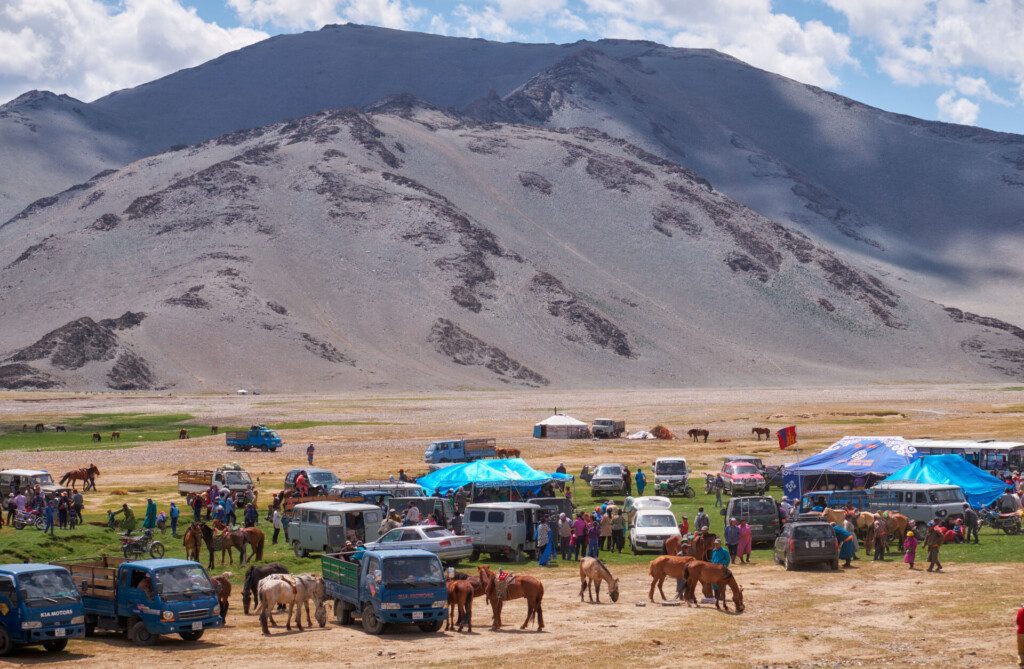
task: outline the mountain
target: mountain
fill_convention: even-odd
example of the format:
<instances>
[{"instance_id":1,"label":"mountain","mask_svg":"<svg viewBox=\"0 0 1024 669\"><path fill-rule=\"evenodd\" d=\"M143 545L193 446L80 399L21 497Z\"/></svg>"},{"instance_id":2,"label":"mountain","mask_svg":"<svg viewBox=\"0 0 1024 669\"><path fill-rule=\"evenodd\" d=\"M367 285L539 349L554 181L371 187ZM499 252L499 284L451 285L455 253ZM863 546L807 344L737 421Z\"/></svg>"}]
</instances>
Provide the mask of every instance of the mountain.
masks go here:
<instances>
[{"instance_id":1,"label":"mountain","mask_svg":"<svg viewBox=\"0 0 1024 669\"><path fill-rule=\"evenodd\" d=\"M997 379L1024 373L1024 330L1003 321L936 304L801 232L795 225L775 221L733 200L702 175L632 143L597 130L479 122L406 95L371 105L369 111L337 109L234 133L145 158L56 197L0 227L0 313L5 314L0 386L197 390L255 386L272 390L526 386L652 386Z\"/></svg>"}]
</instances>

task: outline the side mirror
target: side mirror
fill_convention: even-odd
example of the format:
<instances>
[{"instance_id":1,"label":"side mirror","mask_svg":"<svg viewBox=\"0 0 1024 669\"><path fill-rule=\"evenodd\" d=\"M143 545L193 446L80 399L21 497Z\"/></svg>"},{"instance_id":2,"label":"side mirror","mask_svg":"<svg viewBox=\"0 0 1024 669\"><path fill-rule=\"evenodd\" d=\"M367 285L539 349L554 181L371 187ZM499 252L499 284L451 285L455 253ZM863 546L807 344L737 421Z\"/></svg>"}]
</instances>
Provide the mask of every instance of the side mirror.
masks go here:
<instances>
[{"instance_id":1,"label":"side mirror","mask_svg":"<svg viewBox=\"0 0 1024 669\"><path fill-rule=\"evenodd\" d=\"M382 582L382 573L380 569L374 571L373 575L374 581L378 584Z\"/></svg>"},{"instance_id":2,"label":"side mirror","mask_svg":"<svg viewBox=\"0 0 1024 669\"><path fill-rule=\"evenodd\" d=\"M723 508L721 509L720 510L720 515L725 516L726 514L726 510L727 509Z\"/></svg>"}]
</instances>

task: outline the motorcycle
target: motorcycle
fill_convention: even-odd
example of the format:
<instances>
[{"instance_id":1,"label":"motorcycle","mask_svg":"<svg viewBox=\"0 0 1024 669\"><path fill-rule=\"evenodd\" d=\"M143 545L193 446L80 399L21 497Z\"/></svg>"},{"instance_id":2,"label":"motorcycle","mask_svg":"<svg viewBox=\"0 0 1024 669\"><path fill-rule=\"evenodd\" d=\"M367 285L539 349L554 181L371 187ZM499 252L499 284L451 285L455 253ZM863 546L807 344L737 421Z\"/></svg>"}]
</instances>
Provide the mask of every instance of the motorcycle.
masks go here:
<instances>
[{"instance_id":1,"label":"motorcycle","mask_svg":"<svg viewBox=\"0 0 1024 669\"><path fill-rule=\"evenodd\" d=\"M136 536L125 535L121 537L122 551L126 559L131 560L141 558L143 554L148 553L151 558L158 559L163 557L165 552L165 548L161 542L153 540L153 532L149 529L145 529L142 535Z\"/></svg>"},{"instance_id":2,"label":"motorcycle","mask_svg":"<svg viewBox=\"0 0 1024 669\"><path fill-rule=\"evenodd\" d=\"M711 474L705 474L705 494L714 494L718 486L718 479L717 475Z\"/></svg>"},{"instance_id":3,"label":"motorcycle","mask_svg":"<svg viewBox=\"0 0 1024 669\"><path fill-rule=\"evenodd\" d=\"M695 497L695 490L689 485L686 479L679 480L657 481L655 487L659 494L670 497L676 495L680 495L687 498L691 498Z\"/></svg>"},{"instance_id":4,"label":"motorcycle","mask_svg":"<svg viewBox=\"0 0 1024 669\"><path fill-rule=\"evenodd\" d=\"M34 510L25 512L16 511L11 523L16 530L20 530L30 525L41 531L45 529L46 523L45 518L37 511Z\"/></svg>"},{"instance_id":5,"label":"motorcycle","mask_svg":"<svg viewBox=\"0 0 1024 669\"><path fill-rule=\"evenodd\" d=\"M996 530L1002 530L1006 534L1016 535L1022 533L1022 526L1021 517L1018 513L1002 514L997 509L987 509L982 511L981 516L981 523L986 524Z\"/></svg>"}]
</instances>

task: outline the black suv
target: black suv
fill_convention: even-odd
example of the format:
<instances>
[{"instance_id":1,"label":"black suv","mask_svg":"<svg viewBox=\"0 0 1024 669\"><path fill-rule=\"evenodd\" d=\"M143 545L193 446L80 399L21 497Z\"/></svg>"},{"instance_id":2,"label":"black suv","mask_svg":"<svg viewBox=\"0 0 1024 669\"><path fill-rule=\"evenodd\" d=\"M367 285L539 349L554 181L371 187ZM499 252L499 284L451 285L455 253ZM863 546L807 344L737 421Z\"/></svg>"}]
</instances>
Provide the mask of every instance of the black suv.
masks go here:
<instances>
[{"instance_id":1,"label":"black suv","mask_svg":"<svg viewBox=\"0 0 1024 669\"><path fill-rule=\"evenodd\" d=\"M834 570L839 568L838 554L839 550L837 538L831 525L818 517L809 519L810 514L800 516L784 526L774 545L774 559L776 564L785 565L786 570L792 570L798 565L817 563L824 563Z\"/></svg>"}]
</instances>

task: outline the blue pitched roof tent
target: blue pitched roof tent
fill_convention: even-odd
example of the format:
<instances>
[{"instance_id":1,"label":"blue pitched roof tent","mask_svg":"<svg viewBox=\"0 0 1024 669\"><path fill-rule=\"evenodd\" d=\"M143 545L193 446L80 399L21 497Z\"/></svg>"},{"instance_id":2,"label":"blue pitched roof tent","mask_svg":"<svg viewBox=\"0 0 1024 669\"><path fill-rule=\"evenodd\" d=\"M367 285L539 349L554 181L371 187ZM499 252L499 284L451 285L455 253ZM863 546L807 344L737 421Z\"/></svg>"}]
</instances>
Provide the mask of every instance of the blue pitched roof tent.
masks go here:
<instances>
[{"instance_id":1,"label":"blue pitched roof tent","mask_svg":"<svg viewBox=\"0 0 1024 669\"><path fill-rule=\"evenodd\" d=\"M532 469L522 458L509 458L511 459L482 460L445 467L417 479L418 483L429 496L438 490L442 493L471 484L477 487L515 487L522 490L535 489L552 480L571 480L572 476L555 473L551 474Z\"/></svg>"},{"instance_id":2,"label":"blue pitched roof tent","mask_svg":"<svg viewBox=\"0 0 1024 669\"><path fill-rule=\"evenodd\" d=\"M830 484L851 485L854 479L863 479L868 485L902 468L920 456L914 447L902 437L854 437L848 436L841 439L823 451L786 467L784 477L783 487L786 497L797 498L808 491L821 489Z\"/></svg>"},{"instance_id":3,"label":"blue pitched roof tent","mask_svg":"<svg viewBox=\"0 0 1024 669\"><path fill-rule=\"evenodd\" d=\"M1005 483L972 464L959 455L952 454L926 456L916 460L890 475L885 481L906 481L923 483L956 485L962 489L969 504L975 508L984 508L1000 497L1007 487Z\"/></svg>"}]
</instances>

